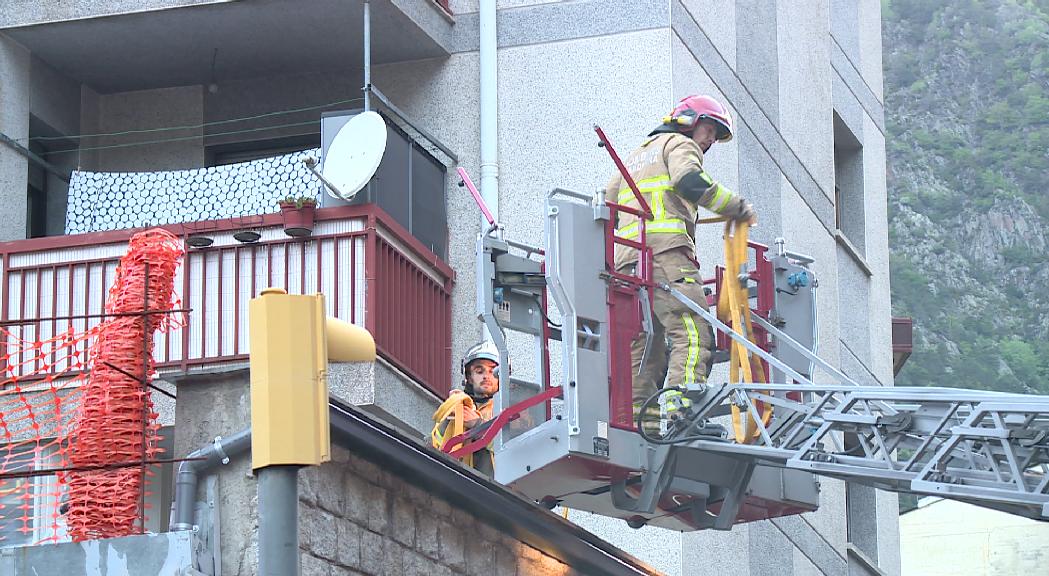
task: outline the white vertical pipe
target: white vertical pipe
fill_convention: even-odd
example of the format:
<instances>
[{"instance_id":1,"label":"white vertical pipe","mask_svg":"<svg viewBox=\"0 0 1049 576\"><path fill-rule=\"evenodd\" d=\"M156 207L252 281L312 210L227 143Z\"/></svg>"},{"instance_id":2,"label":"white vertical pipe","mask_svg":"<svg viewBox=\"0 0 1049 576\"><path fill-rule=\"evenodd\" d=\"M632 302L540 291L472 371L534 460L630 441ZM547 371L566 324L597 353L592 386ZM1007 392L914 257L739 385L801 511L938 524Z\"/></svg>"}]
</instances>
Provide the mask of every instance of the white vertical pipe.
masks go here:
<instances>
[{"instance_id":1,"label":"white vertical pipe","mask_svg":"<svg viewBox=\"0 0 1049 576\"><path fill-rule=\"evenodd\" d=\"M497 0L480 0L479 11L479 61L480 133L480 189L481 195L495 221L499 223L498 156L498 126L497 121L498 103L497 62ZM499 378L500 392L496 395L494 408L496 414L510 404L509 370L501 370ZM500 433L495 440L495 450L501 450L504 436ZM483 331L484 340L492 341L492 336L485 324ZM481 229L486 231L489 226L485 216L481 215ZM505 358L501 358L500 364L505 366Z\"/></svg>"},{"instance_id":2,"label":"white vertical pipe","mask_svg":"<svg viewBox=\"0 0 1049 576\"><path fill-rule=\"evenodd\" d=\"M371 47L370 49L371 37L370 1L364 0L364 87L363 91L364 103L364 111L371 111L371 97L370 93L371 89L371 72L370 68L371 62Z\"/></svg>"},{"instance_id":3,"label":"white vertical pipe","mask_svg":"<svg viewBox=\"0 0 1049 576\"><path fill-rule=\"evenodd\" d=\"M497 122L498 106L497 61L497 11L496 0L481 0L479 8L480 114L480 192L497 223L499 219L498 158L498 126ZM482 223L483 230L488 226L486 221Z\"/></svg>"}]
</instances>

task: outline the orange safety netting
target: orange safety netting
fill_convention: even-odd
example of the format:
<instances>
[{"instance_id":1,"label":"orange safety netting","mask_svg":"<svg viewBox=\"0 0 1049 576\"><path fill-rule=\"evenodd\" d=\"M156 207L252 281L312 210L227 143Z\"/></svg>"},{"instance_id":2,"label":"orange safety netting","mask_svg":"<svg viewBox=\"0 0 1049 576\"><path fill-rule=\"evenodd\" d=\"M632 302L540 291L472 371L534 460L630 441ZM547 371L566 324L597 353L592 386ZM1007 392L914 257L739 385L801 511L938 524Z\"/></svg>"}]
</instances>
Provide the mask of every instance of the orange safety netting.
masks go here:
<instances>
[{"instance_id":1,"label":"orange safety netting","mask_svg":"<svg viewBox=\"0 0 1049 576\"><path fill-rule=\"evenodd\" d=\"M42 342L23 340L12 331L0 329L5 368L3 386L0 390L0 546L55 541L68 537L76 541L127 535L141 531L146 518L149 472L147 464L158 456L159 427L146 385L153 374L153 339L155 332L171 326L174 277L184 250L175 235L156 228L135 235L120 263L106 303L106 317L100 324L80 333L71 330ZM34 471L56 473L34 475Z\"/></svg>"},{"instance_id":2,"label":"orange safety netting","mask_svg":"<svg viewBox=\"0 0 1049 576\"><path fill-rule=\"evenodd\" d=\"M65 520L60 511L63 500L63 475L43 476L30 475L42 468L63 469L69 466L65 441L82 393L78 385L83 381L87 345L97 331L97 327L86 332L75 333L71 330L44 341L24 341L13 331L0 328L0 339L3 343L5 371L0 394L0 547L60 540L65 535ZM43 378L35 378L38 372L43 374Z\"/></svg>"}]
</instances>

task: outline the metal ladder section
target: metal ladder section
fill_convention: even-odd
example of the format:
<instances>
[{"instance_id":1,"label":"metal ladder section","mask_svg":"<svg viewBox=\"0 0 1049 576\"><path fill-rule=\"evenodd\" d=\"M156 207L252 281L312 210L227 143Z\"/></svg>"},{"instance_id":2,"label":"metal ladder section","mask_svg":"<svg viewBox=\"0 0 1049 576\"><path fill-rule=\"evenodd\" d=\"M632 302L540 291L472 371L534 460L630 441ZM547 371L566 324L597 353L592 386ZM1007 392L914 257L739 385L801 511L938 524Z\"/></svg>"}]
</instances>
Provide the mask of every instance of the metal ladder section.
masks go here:
<instances>
[{"instance_id":1,"label":"metal ladder section","mask_svg":"<svg viewBox=\"0 0 1049 576\"><path fill-rule=\"evenodd\" d=\"M817 384L752 343L674 289L661 286L695 312L797 383L793 384L723 384L707 390L687 414L688 426L680 426L664 440L699 450L859 482L887 490L951 498L1040 520L1049 518L1049 397L947 388L861 386L757 315L753 319L782 345L790 346L843 384L839 385ZM725 405L735 405L750 416L759 429L758 437L746 444L713 441L689 432L722 412ZM757 402L774 406L775 416L766 426L758 415Z\"/></svg>"}]
</instances>

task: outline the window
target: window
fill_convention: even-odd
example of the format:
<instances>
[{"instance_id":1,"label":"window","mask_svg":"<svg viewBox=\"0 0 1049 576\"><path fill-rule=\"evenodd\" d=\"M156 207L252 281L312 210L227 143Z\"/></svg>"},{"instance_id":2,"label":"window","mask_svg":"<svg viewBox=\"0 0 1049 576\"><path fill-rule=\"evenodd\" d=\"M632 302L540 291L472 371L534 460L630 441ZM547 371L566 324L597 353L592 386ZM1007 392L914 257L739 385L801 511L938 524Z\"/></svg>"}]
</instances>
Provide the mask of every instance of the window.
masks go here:
<instances>
[{"instance_id":1,"label":"window","mask_svg":"<svg viewBox=\"0 0 1049 576\"><path fill-rule=\"evenodd\" d=\"M835 185L835 220L838 231L862 259L865 253L864 172L862 146L859 140L835 112L833 118Z\"/></svg>"},{"instance_id":2,"label":"window","mask_svg":"<svg viewBox=\"0 0 1049 576\"><path fill-rule=\"evenodd\" d=\"M65 522L60 510L65 489L54 475L19 477L14 474L43 470L54 465L55 447L41 447L34 444L28 444L10 448L0 446L0 461L3 465L0 472L9 475L0 479L0 547L31 545L39 543L68 541Z\"/></svg>"},{"instance_id":3,"label":"window","mask_svg":"<svg viewBox=\"0 0 1049 576\"><path fill-rule=\"evenodd\" d=\"M31 476L26 473L61 468L59 444L48 438L39 441L0 446L0 548L69 541L64 509L67 502L67 486L54 474ZM173 498L175 464L170 463L150 465L147 475L146 498L147 507L145 529L150 532L161 532L167 530ZM163 448L162 459L173 453L173 427L165 427L160 430L159 447Z\"/></svg>"},{"instance_id":4,"label":"window","mask_svg":"<svg viewBox=\"0 0 1049 576\"><path fill-rule=\"evenodd\" d=\"M319 134L312 134L246 142L241 142L205 147L206 167L220 166L244 162L307 150L318 147L320 139Z\"/></svg>"}]
</instances>

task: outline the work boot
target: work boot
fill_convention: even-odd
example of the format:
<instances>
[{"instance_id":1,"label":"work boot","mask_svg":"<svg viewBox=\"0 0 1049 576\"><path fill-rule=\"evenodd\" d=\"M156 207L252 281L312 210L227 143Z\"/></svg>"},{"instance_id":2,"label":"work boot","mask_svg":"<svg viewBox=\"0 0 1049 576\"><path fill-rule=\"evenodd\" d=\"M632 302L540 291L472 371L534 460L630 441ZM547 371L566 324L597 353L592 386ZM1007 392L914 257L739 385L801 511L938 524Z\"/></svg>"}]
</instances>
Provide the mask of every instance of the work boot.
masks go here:
<instances>
[{"instance_id":1,"label":"work boot","mask_svg":"<svg viewBox=\"0 0 1049 576\"><path fill-rule=\"evenodd\" d=\"M642 429L648 436L657 437L662 434L660 417L661 418L660 410L658 405L650 405L646 411L642 419ZM636 425L637 417L641 409L640 403L633 406L633 420Z\"/></svg>"},{"instance_id":2,"label":"work boot","mask_svg":"<svg viewBox=\"0 0 1049 576\"><path fill-rule=\"evenodd\" d=\"M670 390L664 394L667 418L672 419L677 416L685 416L682 413L692 406L692 401L688 398L679 390Z\"/></svg>"}]
</instances>

